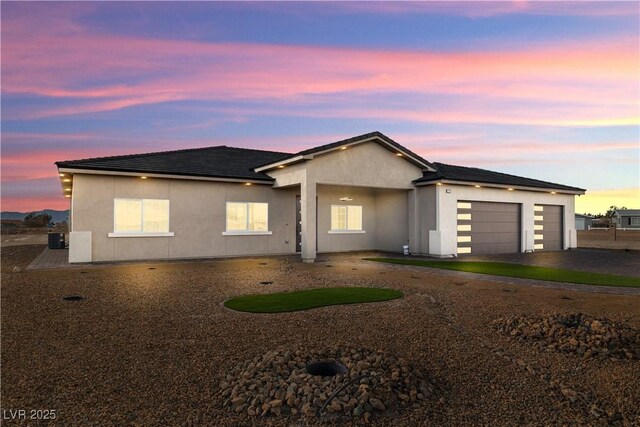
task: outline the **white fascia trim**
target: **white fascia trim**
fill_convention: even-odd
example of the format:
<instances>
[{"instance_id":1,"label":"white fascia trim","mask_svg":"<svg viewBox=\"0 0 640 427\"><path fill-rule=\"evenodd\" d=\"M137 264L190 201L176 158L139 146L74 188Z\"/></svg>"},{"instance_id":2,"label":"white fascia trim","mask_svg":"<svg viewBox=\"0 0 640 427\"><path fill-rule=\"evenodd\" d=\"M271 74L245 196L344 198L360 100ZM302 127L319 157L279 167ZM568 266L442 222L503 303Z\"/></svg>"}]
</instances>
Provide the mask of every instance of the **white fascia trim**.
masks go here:
<instances>
[{"instance_id":1,"label":"white fascia trim","mask_svg":"<svg viewBox=\"0 0 640 427\"><path fill-rule=\"evenodd\" d=\"M224 236L246 236L265 235L272 235L272 231L226 231L221 233Z\"/></svg>"},{"instance_id":2,"label":"white fascia trim","mask_svg":"<svg viewBox=\"0 0 640 427\"><path fill-rule=\"evenodd\" d=\"M329 229L328 234L364 234L367 232L364 230L330 230Z\"/></svg>"},{"instance_id":3,"label":"white fascia trim","mask_svg":"<svg viewBox=\"0 0 640 427\"><path fill-rule=\"evenodd\" d=\"M512 185L494 184L479 182L473 182L449 180L432 180L434 181L423 182L414 184L417 187L422 186L435 185L439 183L468 186L473 186L478 185L482 188L501 188L505 189L512 188L515 190L521 190L547 193L556 192L558 195L563 194L584 195L585 191L579 191L563 190L552 188L545 188L521 186Z\"/></svg>"},{"instance_id":4,"label":"white fascia trim","mask_svg":"<svg viewBox=\"0 0 640 427\"><path fill-rule=\"evenodd\" d=\"M108 233L108 237L117 238L141 237L173 237L175 232L134 232L130 233L120 232L114 232L112 233Z\"/></svg>"},{"instance_id":5,"label":"white fascia trim","mask_svg":"<svg viewBox=\"0 0 640 427\"><path fill-rule=\"evenodd\" d=\"M144 176L150 178L178 179L189 180L223 182L260 184L272 186L273 182L257 180L247 179L224 178L206 177L166 174L134 172L127 172L99 170L66 168L60 168L59 172L64 173L77 174L100 175L119 176L140 177Z\"/></svg>"},{"instance_id":6,"label":"white fascia trim","mask_svg":"<svg viewBox=\"0 0 640 427\"><path fill-rule=\"evenodd\" d=\"M309 160L313 159L313 155L299 155L292 158L287 159L260 167L254 169L255 172L261 172L266 170L270 170L276 168L280 166L284 166L292 163L296 163L302 161Z\"/></svg>"}]
</instances>

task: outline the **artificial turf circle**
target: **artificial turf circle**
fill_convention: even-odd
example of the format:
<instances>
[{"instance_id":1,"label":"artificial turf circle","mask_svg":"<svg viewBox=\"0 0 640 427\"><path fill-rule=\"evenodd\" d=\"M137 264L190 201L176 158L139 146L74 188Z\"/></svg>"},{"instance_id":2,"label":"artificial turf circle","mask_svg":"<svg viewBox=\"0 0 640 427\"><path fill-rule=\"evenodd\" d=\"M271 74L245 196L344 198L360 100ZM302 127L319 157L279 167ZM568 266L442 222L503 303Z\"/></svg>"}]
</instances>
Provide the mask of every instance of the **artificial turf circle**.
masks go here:
<instances>
[{"instance_id":1,"label":"artificial turf circle","mask_svg":"<svg viewBox=\"0 0 640 427\"><path fill-rule=\"evenodd\" d=\"M397 290L385 288L355 287L331 287L289 292L241 296L225 301L224 306L237 311L259 313L274 313L298 311L326 306L386 301L402 297L403 293Z\"/></svg>"},{"instance_id":2,"label":"artificial turf circle","mask_svg":"<svg viewBox=\"0 0 640 427\"><path fill-rule=\"evenodd\" d=\"M365 260L397 264L428 267L491 275L570 283L604 286L635 287L640 287L640 277L634 277L587 272L518 264L513 263L457 261L431 261L411 259L385 258L363 258Z\"/></svg>"}]
</instances>

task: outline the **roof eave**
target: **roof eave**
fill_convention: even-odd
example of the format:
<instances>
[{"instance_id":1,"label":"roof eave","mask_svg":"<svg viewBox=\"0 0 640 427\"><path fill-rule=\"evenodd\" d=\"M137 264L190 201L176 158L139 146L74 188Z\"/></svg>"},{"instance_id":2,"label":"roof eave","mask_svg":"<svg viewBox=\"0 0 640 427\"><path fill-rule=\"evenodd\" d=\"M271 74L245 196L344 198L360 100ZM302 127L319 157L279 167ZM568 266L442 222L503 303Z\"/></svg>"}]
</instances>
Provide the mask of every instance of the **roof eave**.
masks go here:
<instances>
[{"instance_id":1,"label":"roof eave","mask_svg":"<svg viewBox=\"0 0 640 427\"><path fill-rule=\"evenodd\" d=\"M257 173L274 169L278 168L281 166L287 166L293 164L300 163L309 160L313 159L313 155L296 155L298 156L291 157L283 160L258 167L253 169Z\"/></svg>"},{"instance_id":2,"label":"roof eave","mask_svg":"<svg viewBox=\"0 0 640 427\"><path fill-rule=\"evenodd\" d=\"M227 182L250 183L257 184L272 185L275 180L269 177L263 178L235 177L192 174L163 173L134 170L119 170L92 168L75 166L66 166L60 165L61 162L56 162L60 173L103 175L119 176L140 177L144 176L150 178L178 179L208 181Z\"/></svg>"},{"instance_id":3,"label":"roof eave","mask_svg":"<svg viewBox=\"0 0 640 427\"><path fill-rule=\"evenodd\" d=\"M560 194L584 195L586 191L585 189L568 189L549 186L550 187L539 187L516 185L490 183L479 181L470 181L452 180L441 178L434 179L423 181L417 180L413 181L415 187L439 184L450 184L470 186L475 186L477 185L483 188L498 188L507 189L511 188L515 190L533 191L540 192L554 192Z\"/></svg>"}]
</instances>

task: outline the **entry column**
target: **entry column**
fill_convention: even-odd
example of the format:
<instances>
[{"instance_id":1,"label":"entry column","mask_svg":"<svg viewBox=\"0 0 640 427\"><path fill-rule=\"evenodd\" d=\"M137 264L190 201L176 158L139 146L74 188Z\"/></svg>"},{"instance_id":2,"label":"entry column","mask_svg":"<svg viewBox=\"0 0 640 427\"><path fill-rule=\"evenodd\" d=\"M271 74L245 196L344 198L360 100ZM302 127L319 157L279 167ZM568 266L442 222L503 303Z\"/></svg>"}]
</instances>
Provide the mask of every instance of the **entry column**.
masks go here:
<instances>
[{"instance_id":1,"label":"entry column","mask_svg":"<svg viewBox=\"0 0 640 427\"><path fill-rule=\"evenodd\" d=\"M317 208L317 199L316 182L305 176L301 183L301 210L302 222L301 226L302 238L302 256L303 262L313 263L316 257L316 234L317 220L316 216Z\"/></svg>"}]
</instances>

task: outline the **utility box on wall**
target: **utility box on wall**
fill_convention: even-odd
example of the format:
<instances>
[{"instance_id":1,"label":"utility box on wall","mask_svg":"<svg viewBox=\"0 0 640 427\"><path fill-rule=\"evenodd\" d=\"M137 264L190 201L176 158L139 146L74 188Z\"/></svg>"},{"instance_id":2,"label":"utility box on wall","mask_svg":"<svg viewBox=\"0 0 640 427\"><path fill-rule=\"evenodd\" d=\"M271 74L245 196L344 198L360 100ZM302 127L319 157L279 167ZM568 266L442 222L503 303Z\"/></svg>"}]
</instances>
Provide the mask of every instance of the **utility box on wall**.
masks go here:
<instances>
[{"instance_id":1,"label":"utility box on wall","mask_svg":"<svg viewBox=\"0 0 640 427\"><path fill-rule=\"evenodd\" d=\"M92 262L92 232L71 232L69 235L69 263L75 263Z\"/></svg>"}]
</instances>

